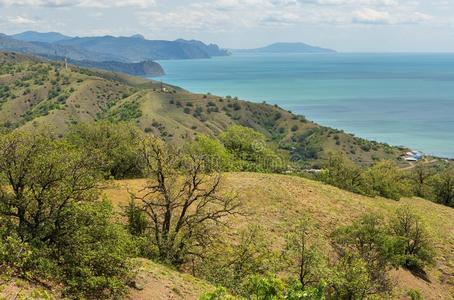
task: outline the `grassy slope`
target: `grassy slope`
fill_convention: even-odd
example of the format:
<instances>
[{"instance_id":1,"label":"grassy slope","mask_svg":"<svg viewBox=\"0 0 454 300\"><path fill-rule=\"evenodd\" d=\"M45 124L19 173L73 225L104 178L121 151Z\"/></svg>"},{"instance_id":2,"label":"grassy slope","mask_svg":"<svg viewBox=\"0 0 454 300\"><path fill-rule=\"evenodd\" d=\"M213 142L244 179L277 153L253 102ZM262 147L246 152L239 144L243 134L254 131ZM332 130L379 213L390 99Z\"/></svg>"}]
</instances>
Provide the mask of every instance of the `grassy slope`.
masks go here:
<instances>
[{"instance_id":1,"label":"grassy slope","mask_svg":"<svg viewBox=\"0 0 454 300\"><path fill-rule=\"evenodd\" d=\"M197 300L203 294L209 291L213 291L216 288L207 283L188 274L182 273L145 259L136 259L134 262L137 274L135 280L137 288L128 288L127 294L125 300L165 300L169 299L178 300ZM51 289L44 286L17 278L11 278L6 281L0 280L0 299L62 299L61 294L61 287L56 286Z\"/></svg>"},{"instance_id":2,"label":"grassy slope","mask_svg":"<svg viewBox=\"0 0 454 300\"><path fill-rule=\"evenodd\" d=\"M399 202L381 198L370 198L354 194L317 182L302 178L282 175L275 175L248 173L230 173L225 175L224 185L226 190L233 190L238 194L244 209L251 214L247 217L243 217L232 220L235 225L235 229L253 224L262 225L276 246L282 244L282 237L289 223L296 219L304 213L308 213L318 222L320 231L327 240L329 235L336 227L348 224L365 213L370 212L382 213L387 218L391 216L397 207L404 205L411 205L417 213L423 217L428 226L433 243L437 250L436 265L428 270L430 282L425 281L404 270L397 270L392 273L397 285L395 297L401 297L410 289L415 288L420 290L426 299L454 299L454 210L419 198L409 198L403 199ZM119 206L126 205L129 200L127 189L131 191L138 191L144 184L145 180L126 180L117 182L105 190L106 196Z\"/></svg>"},{"instance_id":3,"label":"grassy slope","mask_svg":"<svg viewBox=\"0 0 454 300\"><path fill-rule=\"evenodd\" d=\"M16 127L47 127L62 135L72 123L89 122L108 117L136 122L140 127L177 143L193 138L197 134L202 133L214 136L232 124L239 124L252 127L268 136L271 142L284 153L290 157L304 157L314 164L318 164L318 159L308 158L308 153L314 152L322 159L331 151L340 151L359 164L370 164L376 159L396 159L402 151L382 144L370 142L339 131L323 127L275 106L232 99L223 99L215 96L193 94L176 87L164 85L166 91L161 91L159 83L117 73L71 67L67 71L58 64L46 62L23 55L0 52L0 84L7 86L12 90L10 96L0 100L0 124ZM140 113L124 117L125 107L132 102ZM65 95L69 98L59 102L58 98L49 96L50 90L60 88L59 95ZM50 69L44 75L35 69ZM37 83L35 79L41 79L42 83ZM58 72L60 80L56 82Z\"/></svg>"}]
</instances>

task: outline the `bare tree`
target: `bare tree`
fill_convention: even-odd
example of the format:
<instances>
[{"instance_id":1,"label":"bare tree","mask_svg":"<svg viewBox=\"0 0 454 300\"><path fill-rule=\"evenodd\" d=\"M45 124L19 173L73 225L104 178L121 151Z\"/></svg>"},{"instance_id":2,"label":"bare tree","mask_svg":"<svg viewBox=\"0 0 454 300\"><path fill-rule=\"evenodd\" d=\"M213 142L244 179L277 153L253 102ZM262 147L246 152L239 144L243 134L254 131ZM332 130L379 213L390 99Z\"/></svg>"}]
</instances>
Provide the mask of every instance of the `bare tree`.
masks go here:
<instances>
[{"instance_id":1,"label":"bare tree","mask_svg":"<svg viewBox=\"0 0 454 300\"><path fill-rule=\"evenodd\" d=\"M226 225L226 217L237 212L238 204L235 197L223 195L219 192L221 184L221 174L206 174L203 160L195 156L187 155L167 145L157 138L147 137L142 143L142 153L149 176L149 180L146 186L138 195L134 195L134 199L142 201L143 209L148 216L152 242L156 249L160 259L176 265L182 264L188 255L201 255L203 251L211 242L214 236L214 229L221 225Z\"/></svg>"}]
</instances>

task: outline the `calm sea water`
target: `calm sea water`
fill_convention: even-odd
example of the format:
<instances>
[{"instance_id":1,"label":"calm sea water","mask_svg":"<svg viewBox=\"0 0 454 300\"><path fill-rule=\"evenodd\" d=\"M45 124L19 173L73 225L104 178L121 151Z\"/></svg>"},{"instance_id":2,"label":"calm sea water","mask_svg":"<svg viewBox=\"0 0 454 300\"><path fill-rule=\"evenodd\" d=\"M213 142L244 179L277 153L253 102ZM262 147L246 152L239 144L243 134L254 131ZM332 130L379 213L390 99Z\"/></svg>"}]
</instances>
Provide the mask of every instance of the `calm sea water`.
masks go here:
<instances>
[{"instance_id":1,"label":"calm sea water","mask_svg":"<svg viewBox=\"0 0 454 300\"><path fill-rule=\"evenodd\" d=\"M359 136L396 145L405 145L435 155L454 158L454 54L280 54L266 55L242 55L201 60L185 60L161 61L167 75L162 78L165 82L177 85L194 92L236 96L246 100L276 104L324 125L344 130Z\"/></svg>"}]
</instances>

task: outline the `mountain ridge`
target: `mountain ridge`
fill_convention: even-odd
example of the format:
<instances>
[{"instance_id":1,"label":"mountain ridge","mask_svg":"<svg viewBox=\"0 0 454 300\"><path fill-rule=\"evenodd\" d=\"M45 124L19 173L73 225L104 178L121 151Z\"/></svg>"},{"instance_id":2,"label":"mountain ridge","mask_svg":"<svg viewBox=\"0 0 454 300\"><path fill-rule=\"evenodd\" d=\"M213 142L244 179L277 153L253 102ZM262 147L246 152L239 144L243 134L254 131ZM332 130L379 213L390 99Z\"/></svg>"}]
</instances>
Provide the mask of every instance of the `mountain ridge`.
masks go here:
<instances>
[{"instance_id":1,"label":"mountain ridge","mask_svg":"<svg viewBox=\"0 0 454 300\"><path fill-rule=\"evenodd\" d=\"M264 47L249 49L232 49L231 51L234 53L336 53L336 51L331 49L318 47L319 46L311 46L311 45L299 42L277 42L279 43L274 43Z\"/></svg>"}]
</instances>

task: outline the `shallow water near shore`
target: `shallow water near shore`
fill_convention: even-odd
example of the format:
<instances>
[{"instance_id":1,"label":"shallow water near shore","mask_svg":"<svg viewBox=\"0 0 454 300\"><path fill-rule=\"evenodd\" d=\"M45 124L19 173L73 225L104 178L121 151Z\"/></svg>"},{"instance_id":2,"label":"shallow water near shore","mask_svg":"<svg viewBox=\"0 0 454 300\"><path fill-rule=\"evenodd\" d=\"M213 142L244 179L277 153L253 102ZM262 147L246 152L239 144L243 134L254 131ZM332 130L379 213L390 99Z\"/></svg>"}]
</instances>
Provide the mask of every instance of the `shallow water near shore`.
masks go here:
<instances>
[{"instance_id":1,"label":"shallow water near shore","mask_svg":"<svg viewBox=\"0 0 454 300\"><path fill-rule=\"evenodd\" d=\"M304 115L309 119L323 125L345 130L358 136L397 145L404 145L434 155L454 158L454 54L268 54L264 55L238 55L199 60L176 60L160 61L166 73L162 80L194 92L236 96L244 100L276 104L295 113Z\"/></svg>"}]
</instances>

